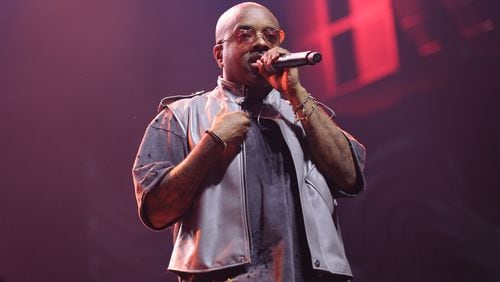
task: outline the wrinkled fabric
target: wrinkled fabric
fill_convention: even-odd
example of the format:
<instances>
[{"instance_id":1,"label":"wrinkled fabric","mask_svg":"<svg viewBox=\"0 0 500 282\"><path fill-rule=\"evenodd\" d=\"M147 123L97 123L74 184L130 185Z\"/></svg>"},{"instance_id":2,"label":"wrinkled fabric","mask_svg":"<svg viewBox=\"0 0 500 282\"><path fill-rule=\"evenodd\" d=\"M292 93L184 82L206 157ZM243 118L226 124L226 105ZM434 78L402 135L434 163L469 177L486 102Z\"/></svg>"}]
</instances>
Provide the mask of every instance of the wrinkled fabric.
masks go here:
<instances>
[{"instance_id":1,"label":"wrinkled fabric","mask_svg":"<svg viewBox=\"0 0 500 282\"><path fill-rule=\"evenodd\" d=\"M246 219L251 212L241 208L245 198L239 179L247 174L249 169L244 170L239 161L242 157L240 152L229 166L220 180L213 178L202 192L198 201L188 213L178 220L167 225L174 224L174 248L169 269L180 272L199 273L216 272L223 269L235 269L251 265L251 256L255 254L255 250L250 250L251 240L255 240L249 229L241 219ZM344 194L333 187L329 186L310 160L310 156L302 151L303 132L299 126L293 126L293 112L290 105L279 97L279 93L271 92L264 102L265 106L277 112L273 119L282 133L284 142L292 154L293 177L297 187L299 202L296 206L301 213L303 219L307 246L311 255L306 264L317 270L329 273L350 276L351 272L347 262L334 213L336 204L333 198ZM148 156L149 144L161 146L178 138L185 138L180 149L185 155L197 142L210 124L210 120L220 109L222 103L227 103L228 109L239 109L235 104L230 104L231 95L217 89L209 93L187 99L182 99L170 105L169 109L175 109L175 117L184 121L175 129L170 121L172 116L169 111L162 111L148 129L139 151L140 158L136 160L133 171L138 205L142 220L146 225L150 225L144 216L142 202L145 194L156 185L175 163L166 157L169 149L163 149L161 157L154 156L151 162L142 160L143 156ZM361 172L364 162L364 148L350 136L346 134L352 150L358 175L358 183L361 191L365 183ZM247 158L254 157L248 153ZM214 175L218 173L215 167ZM288 187L293 188L293 184Z\"/></svg>"},{"instance_id":2,"label":"wrinkled fabric","mask_svg":"<svg viewBox=\"0 0 500 282\"><path fill-rule=\"evenodd\" d=\"M308 273L304 268L312 270L308 263L304 232L297 209L298 199L296 179L294 173L293 163L289 152L277 126L272 120L263 119L258 121L255 115L251 120L251 125L245 141L246 152L247 156L247 195L251 237L251 263L240 268L240 274L236 274L222 270L216 275L220 277L229 278L233 281L303 281ZM213 274L191 274L184 276L184 281L213 280Z\"/></svg>"}]
</instances>

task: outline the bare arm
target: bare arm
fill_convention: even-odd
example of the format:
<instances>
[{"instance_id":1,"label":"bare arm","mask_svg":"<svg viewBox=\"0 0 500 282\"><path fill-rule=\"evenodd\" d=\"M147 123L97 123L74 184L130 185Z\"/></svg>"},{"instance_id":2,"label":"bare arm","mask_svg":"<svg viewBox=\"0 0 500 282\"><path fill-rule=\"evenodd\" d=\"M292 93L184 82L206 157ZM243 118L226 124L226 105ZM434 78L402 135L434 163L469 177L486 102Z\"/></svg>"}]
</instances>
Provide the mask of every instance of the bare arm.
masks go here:
<instances>
[{"instance_id":1,"label":"bare arm","mask_svg":"<svg viewBox=\"0 0 500 282\"><path fill-rule=\"evenodd\" d=\"M224 146L209 134L205 134L200 141L188 155L187 157L176 166L162 179L160 183L151 190L145 197L145 210L147 218L155 228L160 228L172 222L184 214L186 210L190 207L199 190L201 185L206 177L222 155ZM242 142L250 124L248 114L243 112L225 112L225 107L216 117L212 126L210 129L223 139L230 146L238 146Z\"/></svg>"},{"instance_id":2,"label":"bare arm","mask_svg":"<svg viewBox=\"0 0 500 282\"><path fill-rule=\"evenodd\" d=\"M316 165L326 178L347 193L354 192L357 176L353 157L349 143L343 133L338 127L320 107L313 108L315 104L311 101L305 102L309 94L300 83L297 68L287 69L283 72L273 73L268 72L273 61L283 54L287 54L289 52L281 48L277 47L265 53L257 63L261 74L265 77L272 86L286 96L291 103L294 109L303 103L304 111L308 118L301 121L306 133L309 148L312 153L313 159Z\"/></svg>"},{"instance_id":3,"label":"bare arm","mask_svg":"<svg viewBox=\"0 0 500 282\"><path fill-rule=\"evenodd\" d=\"M323 110L321 107L315 107L313 102L310 100L303 105L304 113L309 117L301 121L306 134L309 148L312 153L313 159L321 172L326 176L328 180L332 181L343 190L350 193L356 182L356 172L351 149L345 135ZM292 105L295 108L305 101L309 95L304 88L300 87L297 89L290 90L287 94Z\"/></svg>"},{"instance_id":4,"label":"bare arm","mask_svg":"<svg viewBox=\"0 0 500 282\"><path fill-rule=\"evenodd\" d=\"M212 166L217 160L223 149L221 145L206 133L199 143L180 164L173 168L152 191L146 195L145 202L146 207L145 209L148 219L155 228L159 228L169 223L182 215L191 204L203 180Z\"/></svg>"}]
</instances>

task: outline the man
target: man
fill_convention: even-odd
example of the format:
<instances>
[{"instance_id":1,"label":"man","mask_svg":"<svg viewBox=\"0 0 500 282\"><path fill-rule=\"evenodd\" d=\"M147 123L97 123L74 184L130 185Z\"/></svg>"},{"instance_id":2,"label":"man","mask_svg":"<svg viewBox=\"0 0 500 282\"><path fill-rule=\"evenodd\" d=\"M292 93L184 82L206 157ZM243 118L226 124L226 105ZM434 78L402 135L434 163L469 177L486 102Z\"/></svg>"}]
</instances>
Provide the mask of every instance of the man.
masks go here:
<instances>
[{"instance_id":1,"label":"man","mask_svg":"<svg viewBox=\"0 0 500 282\"><path fill-rule=\"evenodd\" d=\"M147 227L158 231L173 225L174 243L169 269L179 275L180 281L321 281L346 281L352 276L338 229L335 212L337 196L356 196L363 188L364 148L349 135L339 129L331 117L334 112L325 111L300 83L297 69L287 69L273 74L271 64L279 57L290 52L280 47L284 37L277 20L267 8L255 3L247 2L232 7L219 18L216 28L216 44L213 49L214 58L223 72L215 89L207 93L196 93L188 97L168 97L162 101L159 114L150 124L145 134L134 165L133 174L140 217Z\"/></svg>"}]
</instances>

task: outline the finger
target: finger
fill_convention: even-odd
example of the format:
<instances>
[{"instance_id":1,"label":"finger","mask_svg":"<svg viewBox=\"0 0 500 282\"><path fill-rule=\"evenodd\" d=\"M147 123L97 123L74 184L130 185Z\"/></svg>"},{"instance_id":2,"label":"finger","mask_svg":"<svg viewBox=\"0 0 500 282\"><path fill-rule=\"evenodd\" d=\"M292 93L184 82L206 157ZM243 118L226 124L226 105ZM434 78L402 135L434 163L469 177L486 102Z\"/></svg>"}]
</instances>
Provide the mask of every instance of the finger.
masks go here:
<instances>
[{"instance_id":1,"label":"finger","mask_svg":"<svg viewBox=\"0 0 500 282\"><path fill-rule=\"evenodd\" d=\"M274 61L281 56L288 54L289 52L283 48L275 47L264 54L266 64L268 62L272 62Z\"/></svg>"},{"instance_id":2,"label":"finger","mask_svg":"<svg viewBox=\"0 0 500 282\"><path fill-rule=\"evenodd\" d=\"M257 62L257 66L259 70L259 72L264 78L268 78L269 77L277 71L269 64L266 64L262 61L258 60Z\"/></svg>"},{"instance_id":3,"label":"finger","mask_svg":"<svg viewBox=\"0 0 500 282\"><path fill-rule=\"evenodd\" d=\"M273 62L279 58L281 56L286 54L284 52L276 51L277 52L273 52L270 56L269 61L272 62Z\"/></svg>"},{"instance_id":4,"label":"finger","mask_svg":"<svg viewBox=\"0 0 500 282\"><path fill-rule=\"evenodd\" d=\"M250 113L246 111L242 111L247 119L248 121L250 118Z\"/></svg>"}]
</instances>

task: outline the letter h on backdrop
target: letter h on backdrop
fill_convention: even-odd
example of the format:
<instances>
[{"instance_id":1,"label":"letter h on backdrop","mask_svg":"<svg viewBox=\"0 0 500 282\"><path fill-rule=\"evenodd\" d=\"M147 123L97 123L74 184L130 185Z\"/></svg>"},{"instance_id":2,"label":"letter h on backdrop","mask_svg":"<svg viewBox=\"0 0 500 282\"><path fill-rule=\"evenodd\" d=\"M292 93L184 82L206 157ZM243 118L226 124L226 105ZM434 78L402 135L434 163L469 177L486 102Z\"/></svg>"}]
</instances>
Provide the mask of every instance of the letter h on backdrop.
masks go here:
<instances>
[{"instance_id":1,"label":"letter h on backdrop","mask_svg":"<svg viewBox=\"0 0 500 282\"><path fill-rule=\"evenodd\" d=\"M324 87L330 97L344 95L398 71L400 64L392 5L390 0L314 0L315 32L305 40L318 46L323 55L323 61Z\"/></svg>"}]
</instances>

